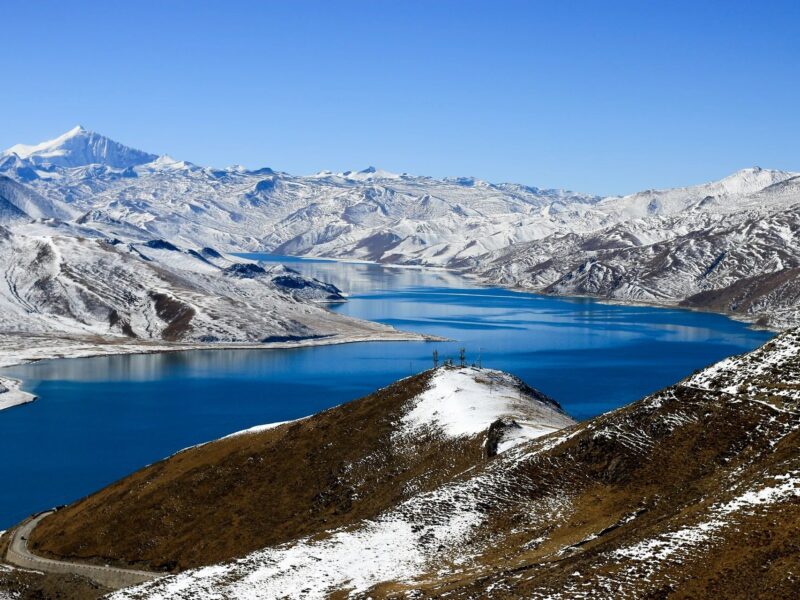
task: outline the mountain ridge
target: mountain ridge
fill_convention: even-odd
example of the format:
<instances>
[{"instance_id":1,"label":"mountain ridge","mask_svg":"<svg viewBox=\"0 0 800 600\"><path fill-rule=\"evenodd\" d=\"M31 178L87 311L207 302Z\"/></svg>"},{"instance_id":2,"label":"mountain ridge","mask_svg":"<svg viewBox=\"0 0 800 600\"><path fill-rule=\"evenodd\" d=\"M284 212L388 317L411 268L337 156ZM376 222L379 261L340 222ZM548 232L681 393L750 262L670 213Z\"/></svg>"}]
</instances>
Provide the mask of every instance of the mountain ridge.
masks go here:
<instances>
[{"instance_id":1,"label":"mountain ridge","mask_svg":"<svg viewBox=\"0 0 800 600\"><path fill-rule=\"evenodd\" d=\"M231 559L271 544L279 544L329 528L375 517L381 512L425 490L433 489L482 459L492 438L492 455L498 455L522 443L574 423L555 402L507 374L489 369L443 367L406 378L367 396L299 420L252 428L178 453L45 520L31 537L34 549L52 556L67 555L80 559L111 561L121 565L139 564L155 570L181 570ZM236 526L221 533L216 515L226 522L235 514ZM181 532L166 531L179 521ZM192 498L184 498L180 490L189 491ZM116 526L105 520L113 514ZM341 436L342 430L359 434Z\"/></svg>"},{"instance_id":2,"label":"mountain ridge","mask_svg":"<svg viewBox=\"0 0 800 600\"><path fill-rule=\"evenodd\" d=\"M117 168L126 168L157 160L157 155L151 154L125 146L102 135L86 129L79 125L51 140L32 145L17 144L3 152L0 156L8 157L15 156L37 165L49 164L64 167L76 167L99 164Z\"/></svg>"},{"instance_id":3,"label":"mountain ridge","mask_svg":"<svg viewBox=\"0 0 800 600\"><path fill-rule=\"evenodd\" d=\"M800 309L793 303L794 269L800 262L795 213L800 205L800 174L751 166L712 182L678 188L604 197L509 183L493 184L469 177L439 179L386 172L373 167L357 171L298 176L267 169L212 169L163 156L123 169L101 164L70 168L33 163L15 156L0 162L0 172L43 202L39 216L56 217L61 234L123 239L137 243L161 238L186 247L210 247L229 252L249 251L362 260L386 264L443 267L474 275L484 282L553 294L590 296L624 302L644 302L716 310L776 329L800 323ZM751 286L746 309L732 300L725 307L706 293L729 288L738 281L768 275L773 282L783 276L782 286ZM19 216L10 215L18 232L42 234L42 225L21 223Z\"/></svg>"}]
</instances>

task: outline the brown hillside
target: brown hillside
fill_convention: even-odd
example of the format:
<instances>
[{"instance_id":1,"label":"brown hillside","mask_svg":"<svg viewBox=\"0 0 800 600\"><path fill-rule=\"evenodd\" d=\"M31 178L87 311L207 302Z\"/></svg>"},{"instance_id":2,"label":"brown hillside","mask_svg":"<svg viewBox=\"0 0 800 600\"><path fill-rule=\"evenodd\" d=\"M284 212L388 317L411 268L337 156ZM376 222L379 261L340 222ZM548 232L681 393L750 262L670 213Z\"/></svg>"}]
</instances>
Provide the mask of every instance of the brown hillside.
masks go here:
<instances>
[{"instance_id":1,"label":"brown hillside","mask_svg":"<svg viewBox=\"0 0 800 600\"><path fill-rule=\"evenodd\" d=\"M509 450L452 477L445 485L393 507L385 516L322 539L305 539L255 553L212 574L188 572L118 595L122 598L161 598L167 590L175 600L218 597L272 598L307 590L310 597L405 598L619 598L776 599L800 597L800 341L799 333L790 331L752 353L727 360L629 406ZM344 552L357 553L357 560L338 558ZM386 545L381 540L397 531L403 531ZM385 560L388 545L392 547L391 563Z\"/></svg>"},{"instance_id":2,"label":"brown hillside","mask_svg":"<svg viewBox=\"0 0 800 600\"><path fill-rule=\"evenodd\" d=\"M788 599L800 596L800 360L786 351L800 346L800 335L792 332L748 356L736 360L730 369L698 383L691 379L630 406L586 422L553 447L540 450L547 442L532 441L528 459L509 461L502 480L502 489L515 491L513 497L489 505L486 524L469 545L479 550L471 568L449 575L431 575L409 585L396 582L378 585L369 593L375 597L392 597L395 592L413 590L416 598L482 598L490 588L492 598L629 598ZM771 488L787 487L779 498L768 500ZM729 384L741 383L733 392ZM486 468L503 468L496 463Z\"/></svg>"},{"instance_id":3,"label":"brown hillside","mask_svg":"<svg viewBox=\"0 0 800 600\"><path fill-rule=\"evenodd\" d=\"M413 493L436 487L457 473L483 460L481 440L446 440L427 435L407 441L399 453L390 442L394 422L400 417L402 405L428 387L429 372L401 381L361 399L305 419L264 431L226 438L187 450L146 468L47 518L37 527L31 541L32 550L43 555L131 565L162 570L183 569L233 558L254 550L374 516Z\"/></svg>"},{"instance_id":4,"label":"brown hillside","mask_svg":"<svg viewBox=\"0 0 800 600\"><path fill-rule=\"evenodd\" d=\"M800 333L791 330L748 355L729 359L629 406L485 459L480 437L444 445L440 438L422 436L404 452L386 452L399 447L389 439L405 400L425 389L428 374L405 380L357 402L275 430L222 440L163 461L56 515L35 533L58 551L88 558L93 535L106 556L155 556L146 544L155 532L172 528L179 536L154 536L158 556L179 556L179 566L251 548L266 547L210 574L189 571L120 594L119 598L159 598L167 591L176 599L249 596L268 598L301 589L316 597L401 598L617 598L780 599L800 596ZM261 455L279 470L254 500L247 490L229 491L230 482L247 482L248 489L269 472L246 464ZM397 530L404 534L391 537L389 569L383 540ZM217 506L235 518L213 517ZM346 524L348 534L324 532ZM120 541L112 533L121 517ZM209 551L208 539L221 541ZM201 532L182 525L193 521ZM202 497L216 498L212 508Z\"/></svg>"}]
</instances>

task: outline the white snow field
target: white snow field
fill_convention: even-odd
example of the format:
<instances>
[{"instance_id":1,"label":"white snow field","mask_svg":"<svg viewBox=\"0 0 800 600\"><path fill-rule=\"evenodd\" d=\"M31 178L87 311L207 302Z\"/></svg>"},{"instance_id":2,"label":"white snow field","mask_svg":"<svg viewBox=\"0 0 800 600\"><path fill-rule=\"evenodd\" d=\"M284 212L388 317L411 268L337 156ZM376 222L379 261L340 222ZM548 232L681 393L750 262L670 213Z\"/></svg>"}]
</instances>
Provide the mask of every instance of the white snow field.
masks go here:
<instances>
[{"instance_id":1,"label":"white snow field","mask_svg":"<svg viewBox=\"0 0 800 600\"><path fill-rule=\"evenodd\" d=\"M5 377L0 377L0 410L34 401L36 397L29 393L22 391L20 388L21 383L17 380Z\"/></svg>"},{"instance_id":2,"label":"white snow field","mask_svg":"<svg viewBox=\"0 0 800 600\"><path fill-rule=\"evenodd\" d=\"M402 435L413 435L418 428L436 428L449 437L473 436L486 430L489 424L499 419L513 420L517 426L506 429L498 448L499 453L529 439L537 438L575 423L551 400L529 388L520 379L501 371L471 367L464 367L456 369L440 369L434 374L430 388L411 402L398 433Z\"/></svg>"}]
</instances>

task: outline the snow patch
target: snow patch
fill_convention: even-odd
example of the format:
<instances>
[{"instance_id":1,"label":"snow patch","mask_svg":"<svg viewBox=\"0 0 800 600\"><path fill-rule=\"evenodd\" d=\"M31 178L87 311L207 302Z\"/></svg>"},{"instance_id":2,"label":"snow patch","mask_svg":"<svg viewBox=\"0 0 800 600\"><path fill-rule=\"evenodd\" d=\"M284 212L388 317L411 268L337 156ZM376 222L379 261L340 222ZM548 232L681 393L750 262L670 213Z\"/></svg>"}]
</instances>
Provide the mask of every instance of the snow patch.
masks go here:
<instances>
[{"instance_id":1,"label":"snow patch","mask_svg":"<svg viewBox=\"0 0 800 600\"><path fill-rule=\"evenodd\" d=\"M9 408L34 401L37 396L20 390L21 382L17 380L5 377L0 377L0 411Z\"/></svg>"},{"instance_id":2,"label":"snow patch","mask_svg":"<svg viewBox=\"0 0 800 600\"><path fill-rule=\"evenodd\" d=\"M403 417L399 433L413 435L415 431L433 426L449 437L473 436L487 430L492 423L499 419L513 420L519 427L507 428L498 447L498 453L528 440L533 439L574 424L573 420L560 410L558 406L542 397L538 397L517 378L501 371L471 367L454 368L441 367L433 375L428 389L409 403L409 409Z\"/></svg>"}]
</instances>

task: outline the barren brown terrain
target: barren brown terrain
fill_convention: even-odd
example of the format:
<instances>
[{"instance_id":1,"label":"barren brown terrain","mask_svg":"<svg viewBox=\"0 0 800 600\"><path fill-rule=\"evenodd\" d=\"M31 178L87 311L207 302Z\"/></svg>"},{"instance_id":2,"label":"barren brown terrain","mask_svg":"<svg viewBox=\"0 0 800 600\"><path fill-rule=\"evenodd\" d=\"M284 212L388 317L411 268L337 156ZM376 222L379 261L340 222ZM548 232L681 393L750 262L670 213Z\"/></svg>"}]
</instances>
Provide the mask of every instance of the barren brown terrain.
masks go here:
<instances>
[{"instance_id":1,"label":"barren brown terrain","mask_svg":"<svg viewBox=\"0 0 800 600\"><path fill-rule=\"evenodd\" d=\"M45 519L33 533L31 549L45 556L114 563L168 571L219 562L262 548L375 516L412 494L436 487L458 473L482 460L482 440L442 440L432 436L409 440L404 453L394 453L389 438L404 402L425 389L431 372L398 382L369 396L308 418L256 433L238 435L189 449L144 469Z\"/></svg>"}]
</instances>

